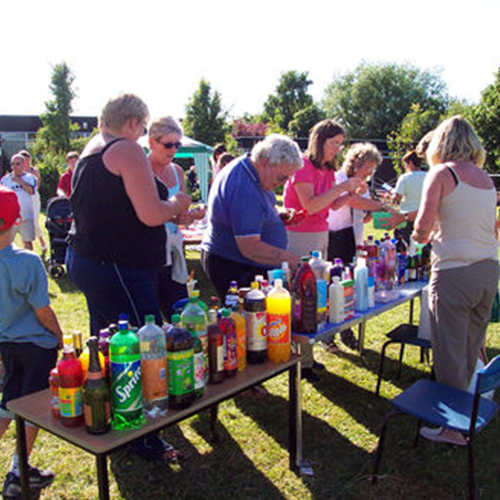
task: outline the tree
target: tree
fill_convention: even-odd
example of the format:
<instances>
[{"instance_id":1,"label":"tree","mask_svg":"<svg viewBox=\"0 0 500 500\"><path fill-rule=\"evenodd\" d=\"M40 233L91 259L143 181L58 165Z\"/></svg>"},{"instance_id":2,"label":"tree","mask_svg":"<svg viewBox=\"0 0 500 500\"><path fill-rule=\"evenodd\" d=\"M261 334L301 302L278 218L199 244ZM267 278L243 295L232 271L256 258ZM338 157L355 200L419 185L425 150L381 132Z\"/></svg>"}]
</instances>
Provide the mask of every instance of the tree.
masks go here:
<instances>
[{"instance_id":1,"label":"tree","mask_svg":"<svg viewBox=\"0 0 500 500\"><path fill-rule=\"evenodd\" d=\"M318 122L326 118L326 115L323 110L319 108L317 104L313 103L312 105L298 111L294 114L293 119L289 122L288 127L289 132L295 137L308 137L311 129Z\"/></svg>"},{"instance_id":2,"label":"tree","mask_svg":"<svg viewBox=\"0 0 500 500\"><path fill-rule=\"evenodd\" d=\"M384 139L392 132L397 130L405 116L410 112L412 105L419 104L423 110L436 110L440 114L445 111L448 99L445 84L439 74L421 70L409 64L398 65L394 63L374 64L362 63L353 71L336 77L326 90L323 106L328 116L336 117L343 123L351 137L359 139Z\"/></svg>"},{"instance_id":3,"label":"tree","mask_svg":"<svg viewBox=\"0 0 500 500\"><path fill-rule=\"evenodd\" d=\"M496 74L496 78L494 83L486 88L482 93L480 103L475 109L473 115L473 121L478 133L481 137L487 153L486 169L491 172L498 172L500 169L500 76L500 67Z\"/></svg>"},{"instance_id":4,"label":"tree","mask_svg":"<svg viewBox=\"0 0 500 500\"><path fill-rule=\"evenodd\" d=\"M308 77L308 72L289 71L282 74L274 94L269 95L267 100L264 104L264 112L262 116L264 121L269 122L271 131L289 131L289 125L297 113L313 105L313 98L308 92L308 87L313 83Z\"/></svg>"},{"instance_id":5,"label":"tree","mask_svg":"<svg viewBox=\"0 0 500 500\"><path fill-rule=\"evenodd\" d=\"M227 114L222 107L220 94L216 91L212 92L210 84L202 78L197 89L186 106L186 118L183 122L183 127L186 134L199 141L210 145L214 145L218 142L224 141L225 135L229 128L226 122Z\"/></svg>"}]
</instances>

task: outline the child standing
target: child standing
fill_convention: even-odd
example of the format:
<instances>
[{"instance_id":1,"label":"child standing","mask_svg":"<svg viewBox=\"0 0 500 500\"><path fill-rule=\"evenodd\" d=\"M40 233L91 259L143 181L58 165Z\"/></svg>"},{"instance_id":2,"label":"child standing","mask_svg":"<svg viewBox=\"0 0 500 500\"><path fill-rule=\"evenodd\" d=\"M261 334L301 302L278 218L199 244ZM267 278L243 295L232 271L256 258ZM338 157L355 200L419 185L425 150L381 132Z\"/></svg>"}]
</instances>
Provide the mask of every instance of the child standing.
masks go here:
<instances>
[{"instance_id":1,"label":"child standing","mask_svg":"<svg viewBox=\"0 0 500 500\"><path fill-rule=\"evenodd\" d=\"M0 438L3 436L13 417L7 409L7 403L12 400L47 388L50 371L56 364L57 350L62 344L62 333L56 316L49 303L48 282L44 267L39 257L31 251L20 249L12 245L20 219L20 206L15 192L0 185L0 353L4 367L4 380L3 395L0 405ZM20 499L19 459L15 453L10 468L3 485L2 494L5 499ZM54 476L51 471L42 471L30 466L29 471L30 489L40 490L52 483ZM29 456L39 429L28 424L26 428L27 451Z\"/></svg>"}]
</instances>

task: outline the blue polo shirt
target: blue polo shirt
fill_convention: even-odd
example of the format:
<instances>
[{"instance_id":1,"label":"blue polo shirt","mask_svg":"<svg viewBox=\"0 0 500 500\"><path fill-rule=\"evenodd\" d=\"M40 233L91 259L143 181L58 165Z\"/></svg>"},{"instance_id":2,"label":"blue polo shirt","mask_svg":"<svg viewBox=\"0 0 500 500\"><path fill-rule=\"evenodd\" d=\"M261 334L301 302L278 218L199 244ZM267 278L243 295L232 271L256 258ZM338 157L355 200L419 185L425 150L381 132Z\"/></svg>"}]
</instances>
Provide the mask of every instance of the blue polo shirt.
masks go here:
<instances>
[{"instance_id":1,"label":"blue polo shirt","mask_svg":"<svg viewBox=\"0 0 500 500\"><path fill-rule=\"evenodd\" d=\"M263 242L285 250L287 246L287 236L285 228L276 210L276 197L272 191L264 191L261 187L258 175L248 155L240 157L224 168L216 177L210 191L208 202L208 224L207 231L202 243L202 248L206 251L215 255L245 264L254 266L258 264L244 257L238 249L235 237L256 235L260 237Z\"/></svg>"},{"instance_id":2,"label":"blue polo shirt","mask_svg":"<svg viewBox=\"0 0 500 500\"><path fill-rule=\"evenodd\" d=\"M41 260L35 253L12 246L0 250L0 342L10 342L33 343L43 348L55 348L57 344L57 338L40 323L35 315L35 310L49 305L48 284L47 276Z\"/></svg>"}]
</instances>

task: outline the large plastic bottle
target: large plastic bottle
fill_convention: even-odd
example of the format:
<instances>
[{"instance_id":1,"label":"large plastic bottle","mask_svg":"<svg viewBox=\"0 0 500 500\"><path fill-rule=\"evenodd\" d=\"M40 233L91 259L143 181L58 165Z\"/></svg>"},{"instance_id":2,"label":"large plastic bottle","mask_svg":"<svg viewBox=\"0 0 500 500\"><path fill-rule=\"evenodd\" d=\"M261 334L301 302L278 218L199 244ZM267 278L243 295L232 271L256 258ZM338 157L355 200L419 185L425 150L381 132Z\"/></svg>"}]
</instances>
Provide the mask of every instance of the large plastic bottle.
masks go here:
<instances>
[{"instance_id":1,"label":"large plastic bottle","mask_svg":"<svg viewBox=\"0 0 500 500\"><path fill-rule=\"evenodd\" d=\"M327 263L322 258L320 251L312 251L312 257L309 261L309 263L316 279L317 297L317 308L318 324L323 325L326 323L327 313L327 305L328 291L327 289L328 273Z\"/></svg>"},{"instance_id":2,"label":"large plastic bottle","mask_svg":"<svg viewBox=\"0 0 500 500\"><path fill-rule=\"evenodd\" d=\"M208 327L209 347L209 360L210 378L209 376L210 383L216 384L221 383L224 379L224 336L218 324L218 319L217 312L214 308L209 311L209 323Z\"/></svg>"},{"instance_id":3,"label":"large plastic bottle","mask_svg":"<svg viewBox=\"0 0 500 500\"><path fill-rule=\"evenodd\" d=\"M194 390L196 398L200 398L204 395L206 383L205 376L205 358L201 341L196 332L194 325L187 323L186 328L193 337L193 359L194 381Z\"/></svg>"},{"instance_id":4,"label":"large plastic bottle","mask_svg":"<svg viewBox=\"0 0 500 500\"><path fill-rule=\"evenodd\" d=\"M291 298L290 294L283 286L282 280L276 278L275 285L269 292L266 300L267 310L268 353L268 360L274 362L286 362L290 359L291 349Z\"/></svg>"},{"instance_id":5,"label":"large plastic bottle","mask_svg":"<svg viewBox=\"0 0 500 500\"><path fill-rule=\"evenodd\" d=\"M334 324L340 323L344 321L344 287L340 283L340 276L335 276L332 278L332 282L329 288L329 322Z\"/></svg>"},{"instance_id":6,"label":"large plastic bottle","mask_svg":"<svg viewBox=\"0 0 500 500\"><path fill-rule=\"evenodd\" d=\"M266 316L266 297L259 289L258 283L254 281L251 285L251 291L246 294L244 300L244 313L246 325L247 343L247 361L251 364L267 362L267 339Z\"/></svg>"},{"instance_id":7,"label":"large plastic bottle","mask_svg":"<svg viewBox=\"0 0 500 500\"><path fill-rule=\"evenodd\" d=\"M205 384L208 383L209 373L209 367L208 363L209 355L209 351L207 331L208 315L202 307L199 298L199 291L195 290L194 289L188 303L181 314L182 324L185 328L191 328L194 330L202 345L203 353L203 373Z\"/></svg>"},{"instance_id":8,"label":"large plastic bottle","mask_svg":"<svg viewBox=\"0 0 500 500\"><path fill-rule=\"evenodd\" d=\"M221 318L219 322L219 326L224 336L224 344L225 348L224 353L224 372L226 379L235 376L238 368L237 359L237 349L236 326L234 321L230 316L231 313L229 309L225 308L221 310Z\"/></svg>"},{"instance_id":9,"label":"large plastic bottle","mask_svg":"<svg viewBox=\"0 0 500 500\"><path fill-rule=\"evenodd\" d=\"M127 321L121 320L118 326L120 330L110 339L110 358L112 385L112 407L113 413L112 428L117 429L139 428L146 422L143 413L143 400L141 376L141 365L140 344L137 335L129 329Z\"/></svg>"},{"instance_id":10,"label":"large plastic bottle","mask_svg":"<svg viewBox=\"0 0 500 500\"><path fill-rule=\"evenodd\" d=\"M292 330L298 333L316 333L318 324L317 305L317 293L315 276L308 262L309 257L303 257L301 265L294 279L294 287L295 297L292 321Z\"/></svg>"},{"instance_id":11,"label":"large plastic bottle","mask_svg":"<svg viewBox=\"0 0 500 500\"><path fill-rule=\"evenodd\" d=\"M226 292L225 301L225 307L226 307L232 310L236 305L237 307L239 297L238 296L238 285L236 281L231 281L230 286L227 293Z\"/></svg>"},{"instance_id":12,"label":"large plastic bottle","mask_svg":"<svg viewBox=\"0 0 500 500\"><path fill-rule=\"evenodd\" d=\"M368 270L365 259L364 252L362 252L362 256L358 257L356 265L354 272L355 280L354 278L355 296L355 310L361 312L365 312L368 308Z\"/></svg>"},{"instance_id":13,"label":"large plastic bottle","mask_svg":"<svg viewBox=\"0 0 500 500\"><path fill-rule=\"evenodd\" d=\"M154 315L147 315L145 318L145 325L140 329L138 333L140 341L142 385L144 399L143 404L145 410L149 411L157 408L162 411L167 410L168 406L167 374L166 359L166 340L162 329L155 324L155 319Z\"/></svg>"},{"instance_id":14,"label":"large plastic bottle","mask_svg":"<svg viewBox=\"0 0 500 500\"><path fill-rule=\"evenodd\" d=\"M60 419L62 424L67 427L75 427L84 424L83 409L83 372L80 360L76 357L73 345L73 339L71 335L64 335L63 340L63 356L57 365L57 369L59 376L59 387L58 391L59 395L60 415Z\"/></svg>"},{"instance_id":15,"label":"large plastic bottle","mask_svg":"<svg viewBox=\"0 0 500 500\"><path fill-rule=\"evenodd\" d=\"M246 367L246 324L245 319L242 308L242 303L240 307L239 299L237 304L232 307L231 314L230 316L234 321L236 329L237 353L237 359L238 371L244 371Z\"/></svg>"},{"instance_id":16,"label":"large plastic bottle","mask_svg":"<svg viewBox=\"0 0 500 500\"><path fill-rule=\"evenodd\" d=\"M175 313L172 317L173 328L167 332L167 369L169 401L169 407L175 409L181 409L189 407L195 399L194 386L194 341L192 336L186 329L181 326L181 316Z\"/></svg>"}]
</instances>

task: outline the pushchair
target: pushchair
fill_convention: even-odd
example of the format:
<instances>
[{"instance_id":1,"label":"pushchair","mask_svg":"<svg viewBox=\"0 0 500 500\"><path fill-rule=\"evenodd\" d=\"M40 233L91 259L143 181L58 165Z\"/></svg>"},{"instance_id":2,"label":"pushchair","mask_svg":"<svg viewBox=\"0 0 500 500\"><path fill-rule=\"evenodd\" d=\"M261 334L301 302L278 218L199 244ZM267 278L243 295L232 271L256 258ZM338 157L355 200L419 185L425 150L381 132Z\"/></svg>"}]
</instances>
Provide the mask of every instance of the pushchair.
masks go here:
<instances>
[{"instance_id":1,"label":"pushchair","mask_svg":"<svg viewBox=\"0 0 500 500\"><path fill-rule=\"evenodd\" d=\"M50 246L50 257L47 264L48 271L51 277L56 278L62 278L65 274L64 264L66 255L67 243L66 239L72 223L72 212L70 200L64 196L60 196L49 199L47 206L47 216L45 224L49 234Z\"/></svg>"}]
</instances>

